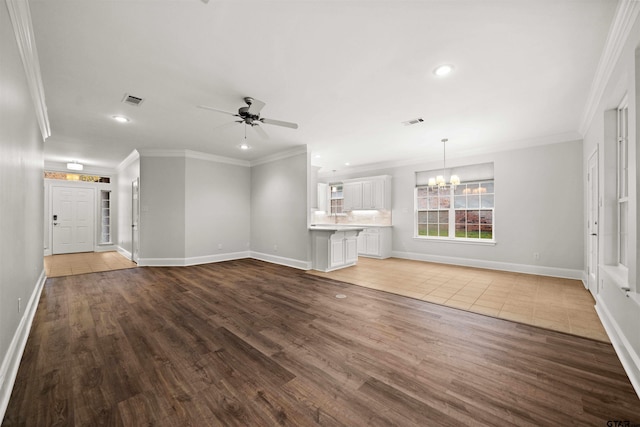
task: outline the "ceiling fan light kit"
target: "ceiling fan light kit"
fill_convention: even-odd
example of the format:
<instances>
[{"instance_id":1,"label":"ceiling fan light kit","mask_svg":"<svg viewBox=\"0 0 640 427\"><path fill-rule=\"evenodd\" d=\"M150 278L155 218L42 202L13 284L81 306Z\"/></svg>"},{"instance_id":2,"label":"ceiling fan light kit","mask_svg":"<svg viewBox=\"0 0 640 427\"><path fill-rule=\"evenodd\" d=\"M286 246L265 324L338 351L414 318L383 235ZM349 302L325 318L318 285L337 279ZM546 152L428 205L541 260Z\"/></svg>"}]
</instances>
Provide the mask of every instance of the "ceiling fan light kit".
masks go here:
<instances>
[{"instance_id":1,"label":"ceiling fan light kit","mask_svg":"<svg viewBox=\"0 0 640 427\"><path fill-rule=\"evenodd\" d=\"M295 123L260 117L260 113L262 109L266 104L261 101L251 97L244 97L244 102L248 105L239 108L237 114L216 108L204 105L196 106L199 108L210 110L234 116L240 118L236 122L254 127L259 135L264 138L269 138L265 131L261 128L260 124L265 124L297 129L298 125Z\"/></svg>"}]
</instances>

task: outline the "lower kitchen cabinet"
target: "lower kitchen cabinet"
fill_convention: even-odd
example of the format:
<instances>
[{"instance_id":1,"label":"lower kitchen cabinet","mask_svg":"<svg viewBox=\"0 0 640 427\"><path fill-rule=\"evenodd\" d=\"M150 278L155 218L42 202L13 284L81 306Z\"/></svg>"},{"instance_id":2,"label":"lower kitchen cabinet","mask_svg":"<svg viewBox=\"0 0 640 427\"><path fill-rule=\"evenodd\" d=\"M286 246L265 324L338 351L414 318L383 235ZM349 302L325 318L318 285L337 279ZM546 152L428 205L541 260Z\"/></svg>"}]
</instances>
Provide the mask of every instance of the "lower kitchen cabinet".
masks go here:
<instances>
[{"instance_id":1,"label":"lower kitchen cabinet","mask_svg":"<svg viewBox=\"0 0 640 427\"><path fill-rule=\"evenodd\" d=\"M392 231L391 227L373 227L371 228L366 228L358 235L358 255L368 257L380 258L382 259L391 257L392 241Z\"/></svg>"},{"instance_id":2,"label":"lower kitchen cabinet","mask_svg":"<svg viewBox=\"0 0 640 427\"><path fill-rule=\"evenodd\" d=\"M329 271L357 264L358 254L358 234L359 230L312 230L313 260L313 268L322 271Z\"/></svg>"}]
</instances>

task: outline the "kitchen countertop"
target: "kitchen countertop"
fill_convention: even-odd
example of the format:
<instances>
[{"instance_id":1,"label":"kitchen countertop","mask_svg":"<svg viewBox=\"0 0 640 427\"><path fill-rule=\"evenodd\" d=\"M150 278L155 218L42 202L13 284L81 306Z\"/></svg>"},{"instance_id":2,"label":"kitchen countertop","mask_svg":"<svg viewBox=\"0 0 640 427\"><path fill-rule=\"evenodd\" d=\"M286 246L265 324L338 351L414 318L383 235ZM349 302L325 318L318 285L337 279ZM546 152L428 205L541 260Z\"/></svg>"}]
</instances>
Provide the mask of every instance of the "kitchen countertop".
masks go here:
<instances>
[{"instance_id":1,"label":"kitchen countertop","mask_svg":"<svg viewBox=\"0 0 640 427\"><path fill-rule=\"evenodd\" d=\"M360 231L367 227L362 226L344 225L334 224L336 225L326 224L320 224L318 225L310 225L308 229L312 231L314 230L323 231Z\"/></svg>"},{"instance_id":2,"label":"kitchen countertop","mask_svg":"<svg viewBox=\"0 0 640 427\"><path fill-rule=\"evenodd\" d=\"M313 224L309 226L309 230L318 229L338 229L355 228L359 229L370 228L382 228L393 227L390 225L377 225L369 224L365 225L349 224Z\"/></svg>"}]
</instances>

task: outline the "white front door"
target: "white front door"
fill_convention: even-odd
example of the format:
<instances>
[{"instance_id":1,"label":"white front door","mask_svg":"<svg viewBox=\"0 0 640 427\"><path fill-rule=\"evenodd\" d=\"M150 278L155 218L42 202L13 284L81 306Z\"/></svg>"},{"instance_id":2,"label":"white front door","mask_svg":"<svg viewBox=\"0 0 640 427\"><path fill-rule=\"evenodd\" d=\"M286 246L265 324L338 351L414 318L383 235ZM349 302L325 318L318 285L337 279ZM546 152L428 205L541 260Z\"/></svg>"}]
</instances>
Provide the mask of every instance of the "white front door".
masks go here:
<instances>
[{"instance_id":1,"label":"white front door","mask_svg":"<svg viewBox=\"0 0 640 427\"><path fill-rule=\"evenodd\" d=\"M91 188L66 187L52 186L52 219L53 231L52 254L61 254L94 251L95 201L94 203L95 191Z\"/></svg>"},{"instance_id":2,"label":"white front door","mask_svg":"<svg viewBox=\"0 0 640 427\"><path fill-rule=\"evenodd\" d=\"M588 221L587 225L588 253L588 288L591 293L595 295L598 291L599 238L598 234L599 198L599 192L598 188L599 184L598 167L598 151L596 151L589 157L587 176L587 189L588 193L587 197Z\"/></svg>"}]
</instances>

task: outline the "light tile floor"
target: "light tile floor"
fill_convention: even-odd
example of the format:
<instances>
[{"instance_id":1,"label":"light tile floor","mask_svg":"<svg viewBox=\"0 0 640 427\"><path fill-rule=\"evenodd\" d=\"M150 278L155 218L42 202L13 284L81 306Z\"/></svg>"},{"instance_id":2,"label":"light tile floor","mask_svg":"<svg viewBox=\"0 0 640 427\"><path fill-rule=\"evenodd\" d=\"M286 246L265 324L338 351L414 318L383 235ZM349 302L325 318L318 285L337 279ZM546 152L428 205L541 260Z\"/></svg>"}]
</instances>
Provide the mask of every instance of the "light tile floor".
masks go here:
<instances>
[{"instance_id":1,"label":"light tile floor","mask_svg":"<svg viewBox=\"0 0 640 427\"><path fill-rule=\"evenodd\" d=\"M309 273L447 306L581 336L606 342L610 341L596 313L594 299L579 280L567 279L473 268L391 258L382 260L360 257L357 265L327 273L312 270Z\"/></svg>"},{"instance_id":2,"label":"light tile floor","mask_svg":"<svg viewBox=\"0 0 640 427\"><path fill-rule=\"evenodd\" d=\"M116 270L120 269L135 268L137 264L126 258L119 253L114 251L102 252L65 254L48 256L44 257L45 272L48 277L56 277L97 272Z\"/></svg>"}]
</instances>

